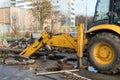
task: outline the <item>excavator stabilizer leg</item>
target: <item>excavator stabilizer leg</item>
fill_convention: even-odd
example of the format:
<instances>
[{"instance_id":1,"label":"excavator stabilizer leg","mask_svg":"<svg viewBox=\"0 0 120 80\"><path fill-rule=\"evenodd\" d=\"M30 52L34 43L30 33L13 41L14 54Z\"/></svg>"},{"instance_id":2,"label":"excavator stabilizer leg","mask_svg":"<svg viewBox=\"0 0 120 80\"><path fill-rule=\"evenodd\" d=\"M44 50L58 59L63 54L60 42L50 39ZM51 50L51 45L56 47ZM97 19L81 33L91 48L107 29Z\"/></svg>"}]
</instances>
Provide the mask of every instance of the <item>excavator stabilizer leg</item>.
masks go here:
<instances>
[{"instance_id":1,"label":"excavator stabilizer leg","mask_svg":"<svg viewBox=\"0 0 120 80\"><path fill-rule=\"evenodd\" d=\"M78 25L77 39L77 54L79 58L79 67L82 68L83 67L82 62L83 52L84 38L84 25L82 23L79 27Z\"/></svg>"}]
</instances>

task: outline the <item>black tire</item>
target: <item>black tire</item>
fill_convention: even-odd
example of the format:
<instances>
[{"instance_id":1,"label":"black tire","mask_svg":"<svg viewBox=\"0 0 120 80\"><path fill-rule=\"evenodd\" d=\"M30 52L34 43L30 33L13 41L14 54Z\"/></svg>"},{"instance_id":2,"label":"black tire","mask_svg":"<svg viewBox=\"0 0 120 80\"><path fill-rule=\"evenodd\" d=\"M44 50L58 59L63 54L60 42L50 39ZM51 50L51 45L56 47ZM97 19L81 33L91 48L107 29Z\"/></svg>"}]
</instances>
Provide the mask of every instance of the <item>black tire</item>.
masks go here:
<instances>
[{"instance_id":1,"label":"black tire","mask_svg":"<svg viewBox=\"0 0 120 80\"><path fill-rule=\"evenodd\" d=\"M119 66L120 68L120 62L119 58L120 54L120 38L117 36L111 33L105 32L101 33L96 34L94 37L93 36L89 42L88 46L89 60L91 65L100 72L103 73L111 74L112 73L118 73L120 69ZM95 47L98 43L102 43L101 42L108 44L109 44L112 49L114 53L113 52L114 56L112 60L109 64L104 64L98 63L93 55L94 55L93 52L93 51Z\"/></svg>"}]
</instances>

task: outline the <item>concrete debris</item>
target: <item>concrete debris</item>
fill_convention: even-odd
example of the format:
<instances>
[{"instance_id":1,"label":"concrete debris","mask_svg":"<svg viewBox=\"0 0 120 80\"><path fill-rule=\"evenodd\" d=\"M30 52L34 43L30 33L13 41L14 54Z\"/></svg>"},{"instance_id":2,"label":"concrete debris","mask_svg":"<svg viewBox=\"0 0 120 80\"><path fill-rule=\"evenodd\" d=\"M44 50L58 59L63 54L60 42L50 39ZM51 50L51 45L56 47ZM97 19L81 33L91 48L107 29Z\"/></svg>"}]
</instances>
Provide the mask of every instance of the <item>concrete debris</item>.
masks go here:
<instances>
[{"instance_id":1,"label":"concrete debris","mask_svg":"<svg viewBox=\"0 0 120 80\"><path fill-rule=\"evenodd\" d=\"M72 72L68 71L65 72L66 77L70 80L91 80L91 79L81 76ZM68 75L68 76L67 77L67 75Z\"/></svg>"},{"instance_id":2,"label":"concrete debris","mask_svg":"<svg viewBox=\"0 0 120 80\"><path fill-rule=\"evenodd\" d=\"M6 59L5 64L9 65L18 64L20 62L16 60L7 60Z\"/></svg>"},{"instance_id":3,"label":"concrete debris","mask_svg":"<svg viewBox=\"0 0 120 80\"><path fill-rule=\"evenodd\" d=\"M58 62L58 66L65 69L73 69L74 67L72 64L68 63L64 63L60 64Z\"/></svg>"},{"instance_id":4,"label":"concrete debris","mask_svg":"<svg viewBox=\"0 0 120 80\"><path fill-rule=\"evenodd\" d=\"M47 67L46 70L49 71L59 71L63 69L57 66L49 66L51 67Z\"/></svg>"},{"instance_id":5,"label":"concrete debris","mask_svg":"<svg viewBox=\"0 0 120 80\"><path fill-rule=\"evenodd\" d=\"M10 45L6 39L3 40L3 45L1 46L6 47L10 47Z\"/></svg>"},{"instance_id":6,"label":"concrete debris","mask_svg":"<svg viewBox=\"0 0 120 80\"><path fill-rule=\"evenodd\" d=\"M36 61L34 60L29 60L21 62L17 60L11 59L6 59L5 62L6 65L13 65L18 64L23 65L32 64Z\"/></svg>"}]
</instances>

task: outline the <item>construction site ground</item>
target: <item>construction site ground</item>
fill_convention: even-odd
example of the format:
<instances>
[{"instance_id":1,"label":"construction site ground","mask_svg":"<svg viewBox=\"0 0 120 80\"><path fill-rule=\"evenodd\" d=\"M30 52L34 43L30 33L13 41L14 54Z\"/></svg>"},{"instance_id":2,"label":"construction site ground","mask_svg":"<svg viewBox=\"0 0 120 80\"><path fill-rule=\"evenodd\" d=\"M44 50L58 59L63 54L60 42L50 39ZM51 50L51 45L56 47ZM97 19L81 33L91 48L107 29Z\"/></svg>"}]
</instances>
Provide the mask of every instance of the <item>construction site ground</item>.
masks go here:
<instances>
[{"instance_id":1,"label":"construction site ground","mask_svg":"<svg viewBox=\"0 0 120 80\"><path fill-rule=\"evenodd\" d=\"M76 71L69 73L70 72L66 73L67 72L59 73L44 75L40 75L38 76L35 74L39 73L43 73L59 71L58 64L58 59L52 59L54 60L47 58L45 57L47 56L41 56L36 59L35 57L35 62L30 64L16 64L16 61L14 65L14 63L15 60L12 58L7 57L4 61L3 58L0 58L1 59L0 62L1 60L0 69L0 80L120 80L120 74L118 73L119 74L110 75L97 73L88 71L87 68L83 69L78 70L80 71ZM67 56L75 56L75 53L62 53L63 54ZM63 70L74 70L74 68L70 67L66 68L61 69ZM75 66L76 64L76 62L72 62L71 61L71 65L73 63ZM5 65L3 62L3 61L6 63ZM50 69L55 68L52 70ZM60 54L61 54L61 53L57 53ZM13 63L11 63L12 61Z\"/></svg>"}]
</instances>

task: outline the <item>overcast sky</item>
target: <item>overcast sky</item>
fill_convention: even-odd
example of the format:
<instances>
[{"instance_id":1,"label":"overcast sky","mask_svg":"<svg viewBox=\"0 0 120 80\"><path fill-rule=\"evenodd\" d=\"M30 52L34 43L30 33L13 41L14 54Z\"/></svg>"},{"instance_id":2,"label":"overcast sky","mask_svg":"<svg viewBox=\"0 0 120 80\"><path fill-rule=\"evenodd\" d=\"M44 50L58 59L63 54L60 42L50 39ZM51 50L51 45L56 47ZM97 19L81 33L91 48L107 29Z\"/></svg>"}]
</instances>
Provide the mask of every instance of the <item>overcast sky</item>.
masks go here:
<instances>
[{"instance_id":1,"label":"overcast sky","mask_svg":"<svg viewBox=\"0 0 120 80\"><path fill-rule=\"evenodd\" d=\"M87 15L94 15L95 8L96 2L98 0L76 0L76 15L86 15L86 3L87 5Z\"/></svg>"}]
</instances>

